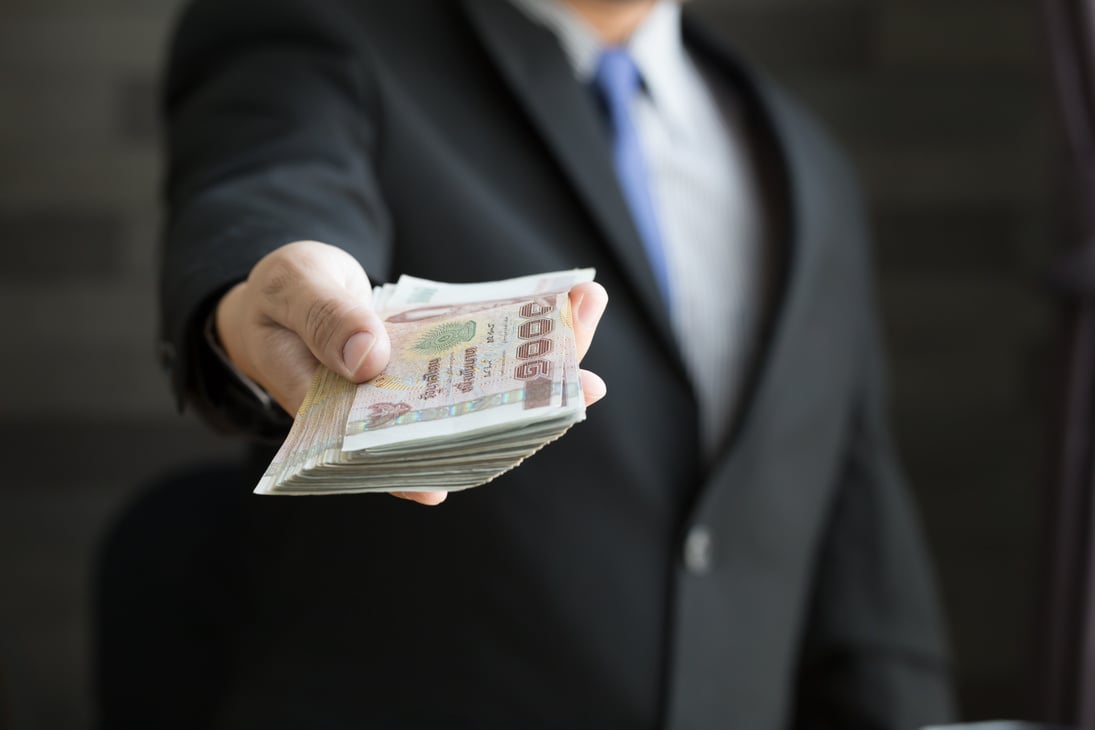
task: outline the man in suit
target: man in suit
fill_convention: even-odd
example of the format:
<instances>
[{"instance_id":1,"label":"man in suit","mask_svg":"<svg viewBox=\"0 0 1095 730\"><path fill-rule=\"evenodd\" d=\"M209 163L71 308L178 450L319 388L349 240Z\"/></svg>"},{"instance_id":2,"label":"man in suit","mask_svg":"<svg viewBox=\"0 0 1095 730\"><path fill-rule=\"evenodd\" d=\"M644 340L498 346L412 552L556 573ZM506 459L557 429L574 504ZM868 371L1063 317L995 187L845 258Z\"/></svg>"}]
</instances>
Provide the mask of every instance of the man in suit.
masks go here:
<instances>
[{"instance_id":1,"label":"man in suit","mask_svg":"<svg viewBox=\"0 0 1095 730\"><path fill-rule=\"evenodd\" d=\"M229 591L233 624L212 631L226 643L208 716L216 727L555 728L912 728L948 717L946 655L925 558L887 436L863 215L848 166L807 115L701 31L670 0L329 0L197 0L180 23L168 79L170 216L163 269L164 351L179 397L222 425L276 440L319 361L358 382L378 374L390 355L386 334L369 304L369 284L406 273L448 281L478 281L580 266L596 266L599 283L573 291L591 401L613 391L575 431L493 485L454 496L435 510L377 497L242 500L233 530L240 557Z\"/></svg>"}]
</instances>

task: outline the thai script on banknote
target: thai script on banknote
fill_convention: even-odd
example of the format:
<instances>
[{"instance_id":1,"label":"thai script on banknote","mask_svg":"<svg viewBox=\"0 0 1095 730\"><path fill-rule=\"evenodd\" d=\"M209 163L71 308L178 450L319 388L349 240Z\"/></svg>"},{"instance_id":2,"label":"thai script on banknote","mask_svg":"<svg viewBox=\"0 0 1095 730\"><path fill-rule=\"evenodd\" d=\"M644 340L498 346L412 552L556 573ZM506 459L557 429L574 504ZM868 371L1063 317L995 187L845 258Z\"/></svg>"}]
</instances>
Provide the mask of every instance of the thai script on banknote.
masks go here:
<instances>
[{"instance_id":1,"label":"thai script on banknote","mask_svg":"<svg viewBox=\"0 0 1095 730\"><path fill-rule=\"evenodd\" d=\"M288 436L255 491L262 494L328 494L345 492L455 490L481 485L510 470L585 417L568 291L576 284L594 279L593 269L575 270L476 284L448 284L406 276L374 290L374 307L383 319L392 343L392 357L386 369L371 381L356 386L321 366Z\"/></svg>"}]
</instances>

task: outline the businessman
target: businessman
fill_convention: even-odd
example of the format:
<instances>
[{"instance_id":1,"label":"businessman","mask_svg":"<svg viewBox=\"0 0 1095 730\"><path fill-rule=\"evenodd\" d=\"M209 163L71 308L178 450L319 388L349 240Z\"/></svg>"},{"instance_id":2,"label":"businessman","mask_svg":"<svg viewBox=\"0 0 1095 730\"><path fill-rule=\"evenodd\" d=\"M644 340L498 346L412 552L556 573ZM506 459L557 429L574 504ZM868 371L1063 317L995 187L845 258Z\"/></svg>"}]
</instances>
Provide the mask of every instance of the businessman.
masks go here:
<instances>
[{"instance_id":1,"label":"businessman","mask_svg":"<svg viewBox=\"0 0 1095 730\"><path fill-rule=\"evenodd\" d=\"M389 358L388 338L369 302L369 285L406 273L448 281L476 281L592 265L600 283L573 290L590 402L609 392L584 424L504 478L429 508L382 496L244 500L232 529L240 567L225 593L233 608L196 635L221 642L215 682L187 684L206 694L207 726L233 728L821 728L906 730L949 718L946 651L926 560L889 439L863 213L849 166L807 114L700 28L672 0L197 0L180 20L167 79L170 208L163 269L164 354L179 398L218 425L270 440L282 434L318 362L360 382L379 373Z\"/></svg>"}]
</instances>

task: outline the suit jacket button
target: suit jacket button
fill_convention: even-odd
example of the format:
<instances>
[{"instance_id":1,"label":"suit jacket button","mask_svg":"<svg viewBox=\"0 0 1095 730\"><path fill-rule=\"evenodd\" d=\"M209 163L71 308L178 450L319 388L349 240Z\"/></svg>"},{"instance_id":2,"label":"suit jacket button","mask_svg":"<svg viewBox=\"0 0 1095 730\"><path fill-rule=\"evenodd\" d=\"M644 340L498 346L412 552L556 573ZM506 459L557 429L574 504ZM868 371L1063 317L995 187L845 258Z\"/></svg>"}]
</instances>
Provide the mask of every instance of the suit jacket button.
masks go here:
<instances>
[{"instance_id":1,"label":"suit jacket button","mask_svg":"<svg viewBox=\"0 0 1095 730\"><path fill-rule=\"evenodd\" d=\"M694 575L703 575L711 571L714 562L713 547L713 533L707 526L697 525L690 530L685 540L683 548L683 559L685 568Z\"/></svg>"}]
</instances>

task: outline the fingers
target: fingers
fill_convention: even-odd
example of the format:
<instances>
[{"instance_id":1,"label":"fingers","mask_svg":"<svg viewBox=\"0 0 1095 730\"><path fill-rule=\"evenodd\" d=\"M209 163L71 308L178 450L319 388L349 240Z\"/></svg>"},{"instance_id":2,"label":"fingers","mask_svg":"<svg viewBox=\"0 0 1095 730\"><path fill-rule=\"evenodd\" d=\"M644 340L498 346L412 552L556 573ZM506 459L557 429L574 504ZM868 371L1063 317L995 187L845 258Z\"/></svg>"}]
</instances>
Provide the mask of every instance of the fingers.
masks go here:
<instances>
[{"instance_id":1,"label":"fingers","mask_svg":"<svg viewBox=\"0 0 1095 730\"><path fill-rule=\"evenodd\" d=\"M590 346L598 324L608 303L608 295L604 288L594 281L575 285L570 292L570 300L574 317L575 336L579 361L584 358ZM606 385L600 377L587 370L581 370L580 374L586 405L591 405L604 397L607 391Z\"/></svg>"},{"instance_id":2,"label":"fingers","mask_svg":"<svg viewBox=\"0 0 1095 730\"><path fill-rule=\"evenodd\" d=\"M268 391L288 413L295 413L306 394L318 362L356 383L370 379L383 370L390 356L390 342L382 322L371 308L371 285L362 267L351 255L335 247L316 242L295 242L278 248L257 263L246 281L232 288L217 304L215 319L217 336L234 365Z\"/></svg>"},{"instance_id":3,"label":"fingers","mask_svg":"<svg viewBox=\"0 0 1095 730\"><path fill-rule=\"evenodd\" d=\"M215 330L219 343L235 367L265 390L284 409L291 414L295 413L304 397L317 362L307 347L295 334L257 313L251 286L246 282L241 282L228 291L218 302L215 311Z\"/></svg>"},{"instance_id":4,"label":"fingers","mask_svg":"<svg viewBox=\"0 0 1095 730\"><path fill-rule=\"evenodd\" d=\"M417 502L424 505L431 506L435 506L444 502L447 496L447 492L391 492L392 495L401 499Z\"/></svg>"},{"instance_id":5,"label":"fingers","mask_svg":"<svg viewBox=\"0 0 1095 730\"><path fill-rule=\"evenodd\" d=\"M282 247L256 265L247 284L255 287L260 310L274 322L297 334L318 361L351 381L362 382L378 375L387 364L390 356L390 342L382 322L371 307L371 288L367 276L353 257L338 248L312 242L303 242Z\"/></svg>"},{"instance_id":6,"label":"fingers","mask_svg":"<svg viewBox=\"0 0 1095 730\"><path fill-rule=\"evenodd\" d=\"M255 335L265 340L261 350L266 354L259 371L253 378L264 386L273 399L288 413L296 415L314 379L317 361L305 343L294 333L280 326L261 328Z\"/></svg>"},{"instance_id":7,"label":"fingers","mask_svg":"<svg viewBox=\"0 0 1095 730\"><path fill-rule=\"evenodd\" d=\"M589 349L597 326L604 312L608 302L608 294L602 286L595 282L586 282L574 286L570 292L570 300L574 317L574 327L579 361L583 358Z\"/></svg>"},{"instance_id":8,"label":"fingers","mask_svg":"<svg viewBox=\"0 0 1095 730\"><path fill-rule=\"evenodd\" d=\"M580 370L579 373L586 404L588 406L598 401L606 395L607 389L605 382L597 375L587 370Z\"/></svg>"}]
</instances>

